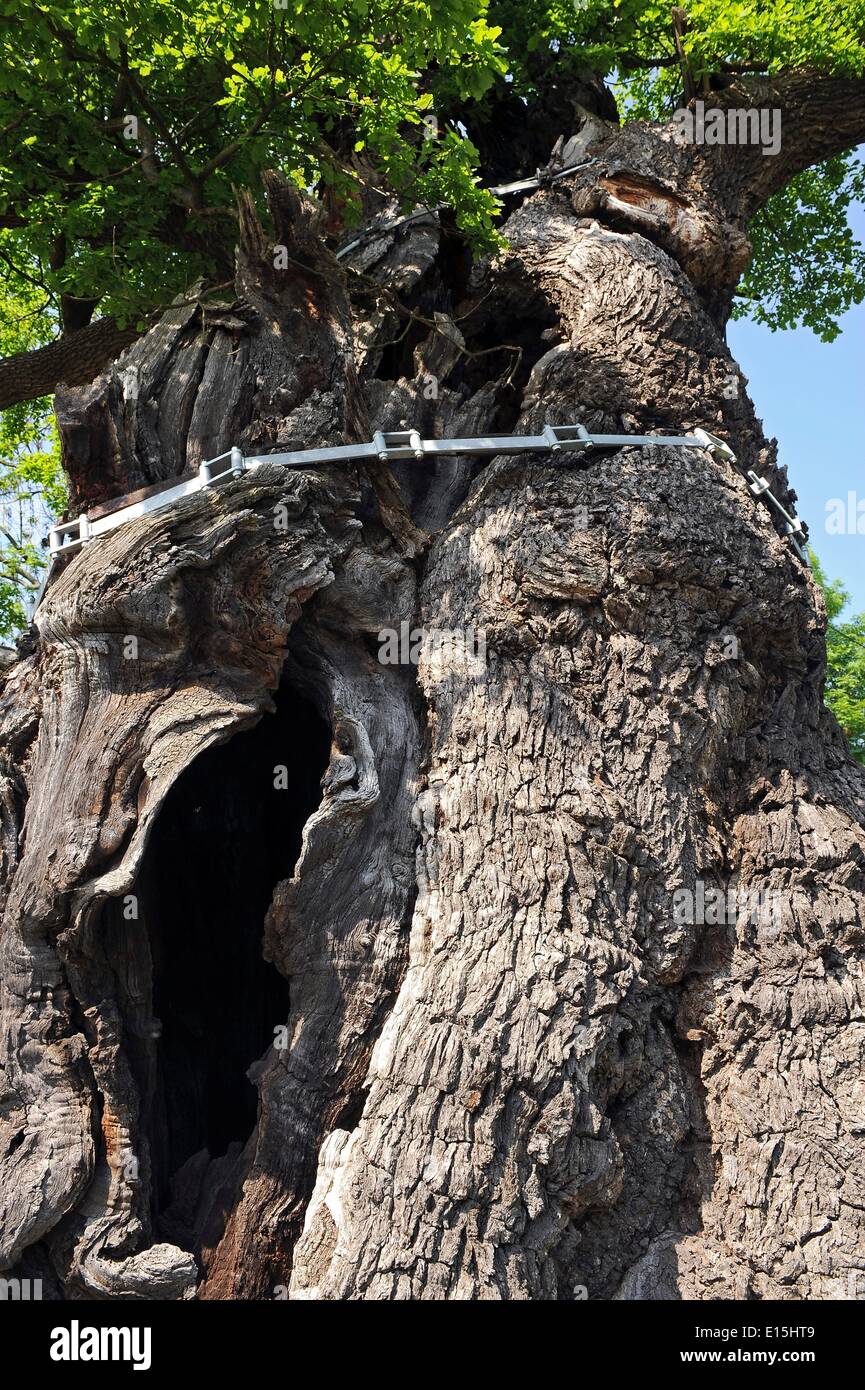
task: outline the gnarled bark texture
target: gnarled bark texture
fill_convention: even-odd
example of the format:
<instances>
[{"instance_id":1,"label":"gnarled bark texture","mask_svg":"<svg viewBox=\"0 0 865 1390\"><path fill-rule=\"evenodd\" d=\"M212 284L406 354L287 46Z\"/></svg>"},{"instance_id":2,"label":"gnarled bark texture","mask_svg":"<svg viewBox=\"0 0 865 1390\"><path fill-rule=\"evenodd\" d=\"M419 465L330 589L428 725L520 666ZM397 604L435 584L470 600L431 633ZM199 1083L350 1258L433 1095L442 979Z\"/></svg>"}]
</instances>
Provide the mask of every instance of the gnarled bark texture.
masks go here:
<instances>
[{"instance_id":1,"label":"gnarled bark texture","mask_svg":"<svg viewBox=\"0 0 865 1390\"><path fill-rule=\"evenodd\" d=\"M243 211L235 300L178 307L88 387L62 391L57 408L76 508L172 478L236 443L249 452L369 437L372 427L454 436L581 421L598 431L712 430L732 443L738 465L687 448L632 448L564 463L547 458L291 472L271 466L128 525L78 554L48 588L28 654L3 675L0 848L3 856L0 1268L40 1271L65 1298L573 1299L845 1297L863 1249L865 781L822 703L824 610L813 582L742 476L753 467L793 500L723 339L731 292L749 254L743 218L766 171L677 145L670 130L593 125L595 164L511 210L506 253L472 267L433 217L366 237L340 264L325 250L314 207L270 179L275 238L291 252L283 272L249 205ZM469 669L426 652L417 669L378 661L378 631L401 626L486 630L487 662ZM674 911L674 894L701 884L780 901L783 911L693 924ZM295 798L274 833L231 742L255 731L261 795ZM248 853L250 908L220 909L226 870ZM257 1088L257 1118L230 1101L244 1083ZM198 986L189 940L209 955Z\"/></svg>"}]
</instances>

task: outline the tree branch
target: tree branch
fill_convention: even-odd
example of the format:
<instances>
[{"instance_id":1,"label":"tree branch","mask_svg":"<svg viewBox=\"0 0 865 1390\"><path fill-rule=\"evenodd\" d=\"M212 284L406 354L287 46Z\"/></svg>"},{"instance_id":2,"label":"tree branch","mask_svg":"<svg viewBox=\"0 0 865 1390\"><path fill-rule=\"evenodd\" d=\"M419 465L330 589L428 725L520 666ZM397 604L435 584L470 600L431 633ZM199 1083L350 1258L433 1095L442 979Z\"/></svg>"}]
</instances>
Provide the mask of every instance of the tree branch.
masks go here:
<instances>
[{"instance_id":1,"label":"tree branch","mask_svg":"<svg viewBox=\"0 0 865 1390\"><path fill-rule=\"evenodd\" d=\"M52 394L60 383L74 386L87 384L104 367L140 336L135 330L119 327L113 317L105 317L76 332L67 334L44 347L32 351L17 353L0 360L0 410L15 404Z\"/></svg>"},{"instance_id":2,"label":"tree branch","mask_svg":"<svg viewBox=\"0 0 865 1390\"><path fill-rule=\"evenodd\" d=\"M727 184L736 195L740 211L748 218L803 170L849 150L865 140L865 77L825 74L801 69L766 78L745 78L725 90L712 94L712 105L722 110L748 108L780 112L780 149L776 155L765 155L759 145L716 146L705 149L706 157L716 165L719 182Z\"/></svg>"}]
</instances>

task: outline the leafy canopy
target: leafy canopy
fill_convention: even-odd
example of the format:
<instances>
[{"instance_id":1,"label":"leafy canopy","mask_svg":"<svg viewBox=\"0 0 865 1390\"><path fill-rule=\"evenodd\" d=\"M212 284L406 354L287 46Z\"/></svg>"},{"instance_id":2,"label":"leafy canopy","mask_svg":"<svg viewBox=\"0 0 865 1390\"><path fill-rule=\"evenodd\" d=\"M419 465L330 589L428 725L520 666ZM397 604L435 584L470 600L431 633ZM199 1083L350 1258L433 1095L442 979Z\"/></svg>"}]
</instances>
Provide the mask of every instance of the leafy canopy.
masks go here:
<instances>
[{"instance_id":1,"label":"leafy canopy","mask_svg":"<svg viewBox=\"0 0 865 1390\"><path fill-rule=\"evenodd\" d=\"M457 195L466 229L489 227L495 204L472 177L474 149L453 130L438 142L417 137L433 97L422 74L431 68L448 77L465 97L478 96L504 67L504 53L477 0L290 0L287 9L261 0L137 0L134 9L101 0L55 0L21 10L16 0L1 0L0 15L16 22L4 25L0 61L0 180L5 212L25 224L7 231L4 253L19 267L36 261L57 294L100 301L100 311L134 321L200 277L220 272L214 252L229 237L235 187L258 191L260 170L275 166L302 186L358 179L350 157L368 149L382 178L412 201Z\"/></svg>"},{"instance_id":2,"label":"leafy canopy","mask_svg":"<svg viewBox=\"0 0 865 1390\"><path fill-rule=\"evenodd\" d=\"M335 190L351 219L352 199L365 177L386 185L408 205L449 201L475 245L492 245L496 205L477 179L476 152L459 119L506 88L531 101L543 72L559 81L587 67L609 80L630 115L668 116L681 99L682 79L668 4L655 0L197 0L137 0L134 9L104 0L0 1L0 153L0 266L38 274L68 325L96 299L100 313L137 323L200 278L230 274L234 189L259 190L261 169L275 167L302 185ZM850 161L836 160L793 183L754 228L758 256L745 288L748 305L775 327L804 321L828 337L839 312L861 293L861 255L846 231L846 204L862 187ZM858 73L865 62L865 0L690 0L683 46L694 79L740 66L769 72L802 65ZM432 108L454 114L432 138L423 138Z\"/></svg>"},{"instance_id":3,"label":"leafy canopy","mask_svg":"<svg viewBox=\"0 0 865 1390\"><path fill-rule=\"evenodd\" d=\"M49 398L17 404L0 413L0 637L11 637L26 625L26 599L36 591L46 558L37 538L45 529L46 520L62 512L66 498L59 458L59 446ZM55 335L55 324L45 289L9 272L0 320L0 356L44 345Z\"/></svg>"},{"instance_id":4,"label":"leafy canopy","mask_svg":"<svg viewBox=\"0 0 865 1390\"><path fill-rule=\"evenodd\" d=\"M865 613L856 614L842 621L841 616L849 603L849 595L838 580L828 581L817 557L810 551L815 577L823 590L827 611L827 666L825 698L846 736L854 757L865 765Z\"/></svg>"}]
</instances>

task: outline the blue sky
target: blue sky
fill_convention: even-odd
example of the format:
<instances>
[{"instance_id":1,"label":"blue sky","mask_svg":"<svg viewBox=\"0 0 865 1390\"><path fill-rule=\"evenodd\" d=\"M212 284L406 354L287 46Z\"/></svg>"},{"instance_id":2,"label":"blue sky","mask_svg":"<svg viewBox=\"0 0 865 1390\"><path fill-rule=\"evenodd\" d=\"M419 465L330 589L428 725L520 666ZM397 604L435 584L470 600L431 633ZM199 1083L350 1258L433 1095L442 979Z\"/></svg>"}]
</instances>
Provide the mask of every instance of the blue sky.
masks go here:
<instances>
[{"instance_id":1,"label":"blue sky","mask_svg":"<svg viewBox=\"0 0 865 1390\"><path fill-rule=\"evenodd\" d=\"M826 529L827 501L855 492L858 501L865 501L865 304L852 308L841 321L842 332L832 344L824 344L807 328L775 333L746 319L728 325L729 348L749 380L749 392L768 436L778 438L779 461L787 465L791 483L798 495L797 511L810 527L810 540L829 578L841 578L852 599L846 615L865 610L865 534L830 535ZM858 239L865 240L865 208L856 208L850 220Z\"/></svg>"}]
</instances>

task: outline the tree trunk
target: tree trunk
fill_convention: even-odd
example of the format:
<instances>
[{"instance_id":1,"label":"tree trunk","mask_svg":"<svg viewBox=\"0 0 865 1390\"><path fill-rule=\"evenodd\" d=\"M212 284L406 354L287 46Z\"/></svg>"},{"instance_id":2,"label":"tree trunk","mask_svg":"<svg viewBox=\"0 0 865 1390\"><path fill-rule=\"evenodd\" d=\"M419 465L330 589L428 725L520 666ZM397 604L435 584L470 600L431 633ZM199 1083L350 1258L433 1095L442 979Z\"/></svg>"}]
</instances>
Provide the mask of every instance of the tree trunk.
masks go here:
<instances>
[{"instance_id":1,"label":"tree trunk","mask_svg":"<svg viewBox=\"0 0 865 1390\"><path fill-rule=\"evenodd\" d=\"M63 1298L575 1299L844 1297L863 1240L862 999L865 781L822 703L824 608L810 576L744 479L751 467L793 502L723 338L731 292L748 254L741 211L750 195L726 166L641 125L602 137L594 167L530 197L507 218L508 252L473 266L435 216L366 238L340 263L326 252L312 204L269 178L275 242L289 250L287 270L245 204L233 302L178 307L90 386L62 391L56 405L76 510L176 476L235 444L247 453L367 439L374 427L453 437L581 421L591 430L683 433L702 426L731 442L738 464L690 448L629 448L564 464L547 457L293 470L266 466L87 545L47 588L30 651L2 679L2 847L4 870L0 1268L41 1272ZM484 629L487 662L467 666L424 649L418 668L377 660L381 629ZM771 896L784 910L683 920L677 897L714 889Z\"/></svg>"}]
</instances>

